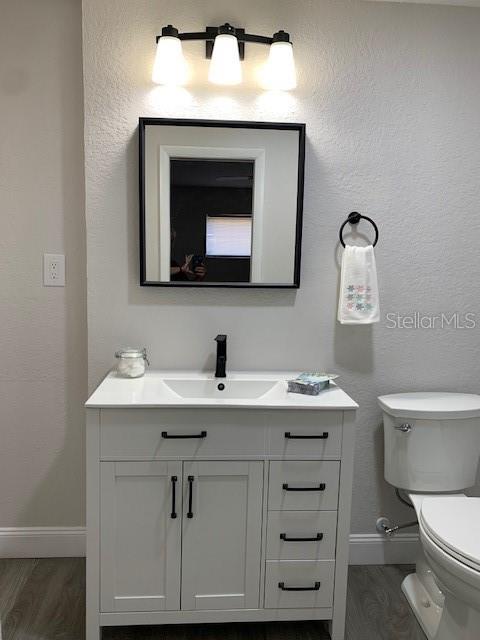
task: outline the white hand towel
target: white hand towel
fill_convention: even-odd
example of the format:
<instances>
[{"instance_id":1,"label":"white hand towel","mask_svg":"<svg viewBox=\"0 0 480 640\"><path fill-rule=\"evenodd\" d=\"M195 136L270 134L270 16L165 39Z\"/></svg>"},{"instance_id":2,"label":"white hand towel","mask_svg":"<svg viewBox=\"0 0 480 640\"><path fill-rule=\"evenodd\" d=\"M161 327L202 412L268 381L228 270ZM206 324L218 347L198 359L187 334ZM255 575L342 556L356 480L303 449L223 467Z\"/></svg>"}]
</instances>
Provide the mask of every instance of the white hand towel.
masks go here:
<instances>
[{"instance_id":1,"label":"white hand towel","mask_svg":"<svg viewBox=\"0 0 480 640\"><path fill-rule=\"evenodd\" d=\"M373 246L360 247L347 245L344 250L342 258L340 288L338 310L338 321L342 324L368 324L378 322L380 317L376 264Z\"/></svg>"}]
</instances>

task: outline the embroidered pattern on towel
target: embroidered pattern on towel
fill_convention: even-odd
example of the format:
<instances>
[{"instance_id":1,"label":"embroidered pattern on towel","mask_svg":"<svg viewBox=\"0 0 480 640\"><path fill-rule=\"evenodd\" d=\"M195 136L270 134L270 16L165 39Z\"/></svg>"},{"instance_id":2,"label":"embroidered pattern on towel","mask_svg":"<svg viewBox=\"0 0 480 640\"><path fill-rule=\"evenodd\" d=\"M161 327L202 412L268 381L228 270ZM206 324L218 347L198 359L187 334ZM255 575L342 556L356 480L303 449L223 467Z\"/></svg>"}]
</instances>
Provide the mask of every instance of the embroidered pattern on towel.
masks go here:
<instances>
[{"instance_id":1,"label":"embroidered pattern on towel","mask_svg":"<svg viewBox=\"0 0 480 640\"><path fill-rule=\"evenodd\" d=\"M374 296L372 294L371 286L367 286L350 284L345 288L345 295L346 307L349 311L354 309L361 312L366 313L371 311L376 301Z\"/></svg>"}]
</instances>

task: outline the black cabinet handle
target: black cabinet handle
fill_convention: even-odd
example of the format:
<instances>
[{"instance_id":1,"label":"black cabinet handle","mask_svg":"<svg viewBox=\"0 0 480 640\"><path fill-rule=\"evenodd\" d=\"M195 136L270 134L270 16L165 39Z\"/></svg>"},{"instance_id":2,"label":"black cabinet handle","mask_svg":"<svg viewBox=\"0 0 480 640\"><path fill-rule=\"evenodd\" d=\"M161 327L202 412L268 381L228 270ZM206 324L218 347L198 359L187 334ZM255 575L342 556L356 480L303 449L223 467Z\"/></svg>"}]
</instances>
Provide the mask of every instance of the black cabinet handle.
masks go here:
<instances>
[{"instance_id":1,"label":"black cabinet handle","mask_svg":"<svg viewBox=\"0 0 480 640\"><path fill-rule=\"evenodd\" d=\"M292 435L291 432L285 432L285 438L288 439L327 439L330 433L326 432L322 432L324 433L317 435L311 434L313 435Z\"/></svg>"},{"instance_id":2,"label":"black cabinet handle","mask_svg":"<svg viewBox=\"0 0 480 640\"><path fill-rule=\"evenodd\" d=\"M279 589L283 591L293 591L297 592L304 591L317 591L320 589L321 583L320 581L316 581L312 587L286 587L284 582L279 582L278 585Z\"/></svg>"},{"instance_id":3,"label":"black cabinet handle","mask_svg":"<svg viewBox=\"0 0 480 640\"><path fill-rule=\"evenodd\" d=\"M188 507L187 518L193 518L192 504L193 500L193 488L194 476L189 475L187 479L188 480L189 488Z\"/></svg>"},{"instance_id":4,"label":"black cabinet handle","mask_svg":"<svg viewBox=\"0 0 480 640\"><path fill-rule=\"evenodd\" d=\"M172 476L171 478L172 494L172 505L171 518L173 519L177 518L176 507L176 484L178 479L177 476Z\"/></svg>"},{"instance_id":5,"label":"black cabinet handle","mask_svg":"<svg viewBox=\"0 0 480 640\"><path fill-rule=\"evenodd\" d=\"M207 433L206 431L202 431L198 434L177 434L171 435L166 431L162 431L161 436L165 439L194 439L205 438L207 437Z\"/></svg>"},{"instance_id":6,"label":"black cabinet handle","mask_svg":"<svg viewBox=\"0 0 480 640\"><path fill-rule=\"evenodd\" d=\"M287 537L287 533L281 533L280 535L280 539L286 542L314 542L323 540L323 533L318 533L313 537Z\"/></svg>"},{"instance_id":7,"label":"black cabinet handle","mask_svg":"<svg viewBox=\"0 0 480 640\"><path fill-rule=\"evenodd\" d=\"M326 487L325 483L321 483L317 486L311 487L290 487L288 483L283 483L282 487L284 491L324 491Z\"/></svg>"}]
</instances>

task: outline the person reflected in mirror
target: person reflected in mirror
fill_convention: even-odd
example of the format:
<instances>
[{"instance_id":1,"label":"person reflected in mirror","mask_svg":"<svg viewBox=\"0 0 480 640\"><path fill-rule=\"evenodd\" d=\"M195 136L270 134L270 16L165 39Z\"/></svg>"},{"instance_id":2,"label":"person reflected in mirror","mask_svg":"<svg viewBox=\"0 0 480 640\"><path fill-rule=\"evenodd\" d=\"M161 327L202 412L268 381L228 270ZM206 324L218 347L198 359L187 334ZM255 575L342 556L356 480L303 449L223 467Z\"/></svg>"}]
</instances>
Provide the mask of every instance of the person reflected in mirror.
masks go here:
<instances>
[{"instance_id":1,"label":"person reflected in mirror","mask_svg":"<svg viewBox=\"0 0 480 640\"><path fill-rule=\"evenodd\" d=\"M170 271L170 277L171 281L204 281L207 272L203 256L192 254L185 254L182 265L173 258L171 258ZM171 234L171 249L172 255L176 237L176 231L172 227Z\"/></svg>"}]
</instances>

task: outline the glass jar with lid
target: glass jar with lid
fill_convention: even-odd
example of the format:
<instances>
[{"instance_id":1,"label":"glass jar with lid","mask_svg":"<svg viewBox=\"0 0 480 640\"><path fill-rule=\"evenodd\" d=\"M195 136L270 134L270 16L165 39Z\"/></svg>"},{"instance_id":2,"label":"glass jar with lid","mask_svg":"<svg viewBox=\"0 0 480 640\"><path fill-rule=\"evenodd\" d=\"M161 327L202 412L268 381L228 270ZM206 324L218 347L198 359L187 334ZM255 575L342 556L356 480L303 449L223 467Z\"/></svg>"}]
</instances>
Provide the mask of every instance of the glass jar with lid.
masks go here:
<instances>
[{"instance_id":1,"label":"glass jar with lid","mask_svg":"<svg viewBox=\"0 0 480 640\"><path fill-rule=\"evenodd\" d=\"M145 348L141 349L126 348L120 350L115 353L115 357L117 358L117 365L116 369L119 376L127 378L135 378L142 377L145 373L146 365L149 365L146 349Z\"/></svg>"}]
</instances>

